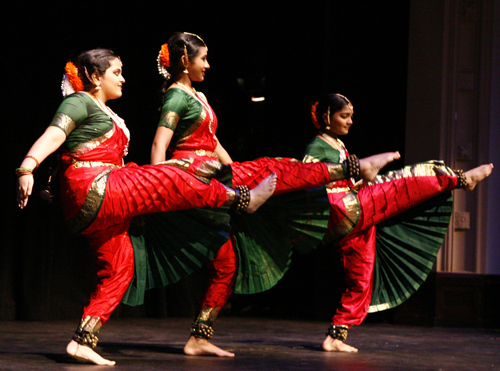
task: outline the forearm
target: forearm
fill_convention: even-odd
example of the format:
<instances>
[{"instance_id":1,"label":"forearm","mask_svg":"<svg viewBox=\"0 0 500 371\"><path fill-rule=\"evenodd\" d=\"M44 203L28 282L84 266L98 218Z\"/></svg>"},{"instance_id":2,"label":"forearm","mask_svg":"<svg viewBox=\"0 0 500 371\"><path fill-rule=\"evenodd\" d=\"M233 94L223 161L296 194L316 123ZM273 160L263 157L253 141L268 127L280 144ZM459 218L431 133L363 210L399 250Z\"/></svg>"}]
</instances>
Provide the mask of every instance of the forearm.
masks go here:
<instances>
[{"instance_id":1,"label":"forearm","mask_svg":"<svg viewBox=\"0 0 500 371\"><path fill-rule=\"evenodd\" d=\"M233 162L230 156L227 151L223 148L219 141L217 139L217 146L215 150L216 153L221 163L226 164L230 164Z\"/></svg>"},{"instance_id":2,"label":"forearm","mask_svg":"<svg viewBox=\"0 0 500 371\"><path fill-rule=\"evenodd\" d=\"M26 156L31 156L35 158L41 164L47 157L58 149L64 142L66 138L65 133L58 128L54 127L49 127L44 133L32 146L28 152ZM26 168L34 169L36 165L36 161L30 157L26 157L22 162L20 166Z\"/></svg>"},{"instance_id":3,"label":"forearm","mask_svg":"<svg viewBox=\"0 0 500 371\"><path fill-rule=\"evenodd\" d=\"M166 147L163 145L153 142L151 152L151 164L155 164L166 160Z\"/></svg>"},{"instance_id":4,"label":"forearm","mask_svg":"<svg viewBox=\"0 0 500 371\"><path fill-rule=\"evenodd\" d=\"M49 127L45 132L33 145L22 162L19 169L16 171L18 175L18 204L21 209L25 207L32 192L34 181L32 171L51 154L54 152L64 143L66 136L59 128L53 127Z\"/></svg>"},{"instance_id":5,"label":"forearm","mask_svg":"<svg viewBox=\"0 0 500 371\"><path fill-rule=\"evenodd\" d=\"M171 142L174 132L172 129L162 126L158 126L153 142L151 152L151 164L156 164L166 160L166 151Z\"/></svg>"}]
</instances>

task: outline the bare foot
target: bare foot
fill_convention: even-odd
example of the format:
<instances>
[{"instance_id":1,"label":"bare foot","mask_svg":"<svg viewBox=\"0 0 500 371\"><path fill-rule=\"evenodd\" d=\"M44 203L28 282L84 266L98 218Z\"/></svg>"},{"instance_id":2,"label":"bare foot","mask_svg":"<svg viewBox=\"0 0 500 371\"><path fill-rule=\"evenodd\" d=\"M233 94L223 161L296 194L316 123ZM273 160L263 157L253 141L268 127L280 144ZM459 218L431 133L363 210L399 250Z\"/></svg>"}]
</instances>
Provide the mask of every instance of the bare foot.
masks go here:
<instances>
[{"instance_id":1,"label":"bare foot","mask_svg":"<svg viewBox=\"0 0 500 371\"><path fill-rule=\"evenodd\" d=\"M97 365L114 366L117 362L105 359L102 357L89 347L80 345L76 341L72 340L67 346L66 353L80 361L93 363Z\"/></svg>"},{"instance_id":2,"label":"bare foot","mask_svg":"<svg viewBox=\"0 0 500 371\"><path fill-rule=\"evenodd\" d=\"M494 167L491 163L490 164L482 165L465 172L465 174L467 181L467 186L463 188L466 191L472 191L478 183L490 175Z\"/></svg>"},{"instance_id":3,"label":"bare foot","mask_svg":"<svg viewBox=\"0 0 500 371\"><path fill-rule=\"evenodd\" d=\"M379 171L386 165L391 162L400 158L399 152L387 152L360 159L359 162L360 162L361 178L366 181L373 181L376 177Z\"/></svg>"},{"instance_id":4,"label":"bare foot","mask_svg":"<svg viewBox=\"0 0 500 371\"><path fill-rule=\"evenodd\" d=\"M260 206L266 202L269 197L271 197L275 189L277 181L277 175L273 171L273 173L260 182L257 186L250 191L250 203L246 211L248 213L252 213L256 211Z\"/></svg>"},{"instance_id":5,"label":"bare foot","mask_svg":"<svg viewBox=\"0 0 500 371\"><path fill-rule=\"evenodd\" d=\"M327 335L326 339L323 341L322 345L322 349L326 351L330 351L345 352L354 353L358 352L358 349L348 345L341 341L337 339L333 339L331 336Z\"/></svg>"},{"instance_id":6,"label":"bare foot","mask_svg":"<svg viewBox=\"0 0 500 371\"><path fill-rule=\"evenodd\" d=\"M233 357L236 355L235 354L227 351L225 351L214 345L209 342L208 340L194 337L195 336L191 336L186 344L184 348L184 352L186 355L205 356Z\"/></svg>"}]
</instances>

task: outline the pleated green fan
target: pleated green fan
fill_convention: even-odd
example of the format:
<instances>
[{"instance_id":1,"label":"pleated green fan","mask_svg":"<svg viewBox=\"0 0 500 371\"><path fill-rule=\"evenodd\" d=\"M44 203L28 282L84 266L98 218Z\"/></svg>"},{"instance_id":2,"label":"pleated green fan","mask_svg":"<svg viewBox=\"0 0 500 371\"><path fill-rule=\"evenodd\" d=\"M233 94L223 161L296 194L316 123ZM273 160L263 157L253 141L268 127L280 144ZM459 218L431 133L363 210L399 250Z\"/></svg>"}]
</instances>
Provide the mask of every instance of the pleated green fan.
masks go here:
<instances>
[{"instance_id":1,"label":"pleated green fan","mask_svg":"<svg viewBox=\"0 0 500 371\"><path fill-rule=\"evenodd\" d=\"M176 282L203 266L206 262L213 258L222 245L228 240L229 226L229 216L225 207L217 209L196 209L145 215L134 219L129 230L134 249L135 265L135 272L133 280L122 301L126 304L133 306L143 304L145 290L157 287L162 287Z\"/></svg>"},{"instance_id":2,"label":"pleated green fan","mask_svg":"<svg viewBox=\"0 0 500 371\"><path fill-rule=\"evenodd\" d=\"M239 255L239 269L235 287L235 293L244 294L258 293L267 290L275 285L283 276L288 269L293 248L302 253L307 253L315 249L324 236L328 225L329 215L329 201L324 187L311 190L300 191L272 197L255 214L234 214L230 220Z\"/></svg>"},{"instance_id":3,"label":"pleated green fan","mask_svg":"<svg viewBox=\"0 0 500 371\"><path fill-rule=\"evenodd\" d=\"M376 226L377 233L376 246L376 259L374 271L374 281L370 312L392 308L400 304L410 297L423 283L431 271L440 248L443 244L451 217L453 203L451 193L446 192L404 212L393 218Z\"/></svg>"}]
</instances>

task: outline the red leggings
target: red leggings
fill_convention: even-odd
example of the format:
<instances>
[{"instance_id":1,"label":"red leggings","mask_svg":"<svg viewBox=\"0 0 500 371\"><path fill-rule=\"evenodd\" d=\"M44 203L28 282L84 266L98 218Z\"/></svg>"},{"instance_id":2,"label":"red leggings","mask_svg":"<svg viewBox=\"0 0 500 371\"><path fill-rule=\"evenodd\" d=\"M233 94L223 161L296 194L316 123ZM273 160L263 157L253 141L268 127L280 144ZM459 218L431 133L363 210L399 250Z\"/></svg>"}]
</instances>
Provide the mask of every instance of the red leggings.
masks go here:
<instances>
[{"instance_id":1,"label":"red leggings","mask_svg":"<svg viewBox=\"0 0 500 371\"><path fill-rule=\"evenodd\" d=\"M227 199L227 188L217 181L213 181L208 185L201 182L186 172L175 167L162 165L140 166L132 165L126 167L112 170L107 183L105 197L97 218L84 232L97 259L97 271L99 282L88 303L84 310L83 316L97 316L101 318L102 323L106 322L124 295L133 277L134 271L134 254L128 231L131 218L141 214L202 207L222 207Z\"/></svg>"}]
</instances>

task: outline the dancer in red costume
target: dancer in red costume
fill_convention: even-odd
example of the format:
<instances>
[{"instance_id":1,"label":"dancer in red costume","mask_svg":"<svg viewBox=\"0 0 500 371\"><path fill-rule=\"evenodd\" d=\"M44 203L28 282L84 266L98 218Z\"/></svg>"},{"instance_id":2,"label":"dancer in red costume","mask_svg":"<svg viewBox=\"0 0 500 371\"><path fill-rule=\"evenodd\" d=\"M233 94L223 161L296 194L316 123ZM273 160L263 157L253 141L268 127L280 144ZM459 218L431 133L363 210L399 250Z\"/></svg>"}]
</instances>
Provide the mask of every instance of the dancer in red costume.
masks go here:
<instances>
[{"instance_id":1,"label":"dancer in red costume","mask_svg":"<svg viewBox=\"0 0 500 371\"><path fill-rule=\"evenodd\" d=\"M121 97L124 80L122 73L122 62L115 53L107 49L96 49L81 53L75 65L68 63L63 88L64 99L50 125L39 139L34 143L21 165L16 171L18 178L18 205L24 209L33 190L33 172L46 157L60 148L61 154L61 193L64 215L70 229L86 236L97 259L98 284L84 310L81 322L72 340L67 347L67 353L78 359L101 365L112 365L116 363L103 358L94 351L99 330L108 319L130 284L134 273L134 261L133 250L128 232L131 218L138 215L199 207L218 207L229 205L252 213L273 193L276 182L275 175L271 175L250 192L250 200L243 205L240 193L216 181L206 184L176 167L161 165L138 166L132 163L125 165L123 159L129 146L129 132L122 119L106 106L107 101Z\"/></svg>"},{"instance_id":2,"label":"dancer in red costume","mask_svg":"<svg viewBox=\"0 0 500 371\"><path fill-rule=\"evenodd\" d=\"M379 234L378 224L395 216L395 221L388 229L393 228L397 223L398 214L428 200L432 202L434 198L444 192L459 188L470 191L482 180L491 174L493 164L484 165L465 172L452 170L440 162L432 161L411 166L379 176L371 182L360 182L355 184L353 180L341 180L328 185L327 189L331 207L329 231L324 242L336 250L344 268L346 286L322 347L326 351L357 352L357 349L344 343L349 327L361 324L370 309L381 310L396 306L408 298L425 279L433 264L446 232L447 223L445 223L442 237L437 243L427 236L436 235L436 219L427 218L419 226L419 237L412 239L412 244L407 244L408 235L400 235L401 241L393 237L391 243L401 249L411 249L412 255L406 263L400 262L403 267L398 267L407 277L402 277L401 281L411 280L412 284L406 287L401 297L389 299L382 297L375 300L372 294L374 271L376 238L378 244L382 238ZM330 94L312 106L312 121L320 133L307 146L304 162L341 162L349 155L339 136L348 134L349 129L352 124L353 106L347 98L338 94ZM419 257L431 259L421 273L414 267L406 266L406 271L412 273L404 273L406 264ZM420 274L416 281L408 276Z\"/></svg>"},{"instance_id":3,"label":"dancer in red costume","mask_svg":"<svg viewBox=\"0 0 500 371\"><path fill-rule=\"evenodd\" d=\"M230 172L231 186L243 189L251 189L262 179L273 173L277 173L277 182L274 195L316 187L326 184L332 176L332 169L329 164L326 168L315 167L316 164L302 164L296 160L287 158L266 158L242 163L234 162L216 138L217 119L205 96L192 87L192 82L200 82L204 80L205 73L210 67L207 58L208 49L204 41L197 35L186 33L175 33L163 47L157 60L159 71L166 79L164 102L160 121L152 147L151 160L152 164L169 164L177 166L208 182L213 178L218 178L220 174ZM233 353L222 350L208 341L213 335L213 324L220 310L226 303L233 290L238 269L237 262L238 255L233 237L231 235L228 242L223 245L209 264L210 277L206 293L201 303L201 310L191 329L191 336L184 348L185 353L191 355L212 355L233 357ZM400 156L396 152L379 155L360 161L360 173L363 178L372 179L381 167Z\"/></svg>"}]
</instances>

